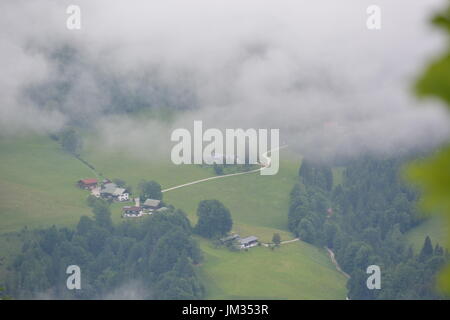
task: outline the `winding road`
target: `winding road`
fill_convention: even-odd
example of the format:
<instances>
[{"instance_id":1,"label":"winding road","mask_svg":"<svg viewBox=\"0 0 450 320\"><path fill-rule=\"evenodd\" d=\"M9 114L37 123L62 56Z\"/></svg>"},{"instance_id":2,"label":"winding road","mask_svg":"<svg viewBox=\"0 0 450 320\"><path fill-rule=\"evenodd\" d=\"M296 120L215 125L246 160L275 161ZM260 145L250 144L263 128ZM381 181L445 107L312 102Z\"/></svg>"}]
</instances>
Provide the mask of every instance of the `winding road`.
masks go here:
<instances>
[{"instance_id":1,"label":"winding road","mask_svg":"<svg viewBox=\"0 0 450 320\"><path fill-rule=\"evenodd\" d=\"M267 156L267 154L280 149L287 147L287 145L283 145L283 146L269 150L261 155L262 158L265 158L265 162L259 163L261 164L261 168L244 172L234 173L225 175L209 177L207 178L197 180L176 186L165 189L164 189L160 192L166 192L181 188L199 183L208 181L213 180L225 178L233 176L255 173L263 170L270 166L271 162L271 158Z\"/></svg>"}]
</instances>

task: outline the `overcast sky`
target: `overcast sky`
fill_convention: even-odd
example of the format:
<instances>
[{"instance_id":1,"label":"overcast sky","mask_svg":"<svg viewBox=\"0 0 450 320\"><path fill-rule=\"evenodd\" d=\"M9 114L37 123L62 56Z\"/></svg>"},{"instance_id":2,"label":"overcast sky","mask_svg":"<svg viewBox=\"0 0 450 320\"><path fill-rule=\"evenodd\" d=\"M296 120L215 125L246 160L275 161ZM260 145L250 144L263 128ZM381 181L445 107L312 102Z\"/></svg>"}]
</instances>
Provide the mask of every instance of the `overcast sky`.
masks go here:
<instances>
[{"instance_id":1,"label":"overcast sky","mask_svg":"<svg viewBox=\"0 0 450 320\"><path fill-rule=\"evenodd\" d=\"M115 98L110 81L122 92L134 94L157 105L192 109L172 126L192 128L192 120L203 120L206 127L233 128L279 128L282 138L293 150L321 157L336 155L352 155L370 152L383 153L439 144L449 135L449 116L438 102L428 101L417 102L410 88L429 60L441 52L445 45L443 34L429 25L430 16L447 2L442 0L376 0L262 1L209 0L171 1L37 1L3 0L0 4L0 56L2 68L0 75L0 132L12 134L27 131L44 132L58 129L73 117L101 117L100 132L107 145L133 140L139 143L157 137L170 143L169 128L150 122L140 122L138 128L133 120L102 115L107 111L123 107ZM81 30L71 31L66 28L66 8L70 3L81 6ZM372 3L381 7L382 29L377 31L366 29L366 9ZM65 46L77 49L77 59L65 67L53 54ZM62 100L54 99L60 89L61 82L70 85ZM31 99L29 87L38 89ZM164 88L165 96L154 88Z\"/></svg>"}]
</instances>

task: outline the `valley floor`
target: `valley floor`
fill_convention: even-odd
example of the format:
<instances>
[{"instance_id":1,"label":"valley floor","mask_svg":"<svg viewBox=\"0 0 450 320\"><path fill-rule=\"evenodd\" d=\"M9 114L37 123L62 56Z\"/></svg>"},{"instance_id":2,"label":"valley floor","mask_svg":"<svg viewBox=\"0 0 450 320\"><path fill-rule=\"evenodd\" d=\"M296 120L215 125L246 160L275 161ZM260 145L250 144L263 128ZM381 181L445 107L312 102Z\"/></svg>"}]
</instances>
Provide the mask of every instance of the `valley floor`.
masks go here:
<instances>
[{"instance_id":1,"label":"valley floor","mask_svg":"<svg viewBox=\"0 0 450 320\"><path fill-rule=\"evenodd\" d=\"M78 179L93 177L92 170L75 158L61 151L57 143L47 137L23 137L12 140L0 138L0 234L0 256L12 256L5 233L19 230L26 226L32 228L56 225L73 227L81 215L91 215L86 203L87 193L74 185ZM198 238L206 259L198 269L206 285L208 299L250 299L254 298L275 299L346 299L346 277L335 268L326 250L298 241L286 244L274 250L262 246L239 252L232 252L224 248L215 248L211 241ZM274 176L261 176L258 172L212 180L165 192L163 201L185 211L192 223L197 222L196 209L200 200L217 199L230 209L234 223L233 231L244 237L252 235L257 236L264 243L270 242L274 233L280 233L283 242L295 238L287 229L287 216L290 192L297 178L300 160L284 149L281 153L280 172ZM175 166L168 161L163 161L154 157L132 157L126 152L110 152L89 144L81 156L95 167L96 171L105 177L123 179L136 190L140 180L154 180L160 183L163 189L214 176L213 170L194 165ZM112 204L113 219L116 223L121 221L121 203ZM4 274L5 263L0 268L0 279Z\"/></svg>"}]
</instances>

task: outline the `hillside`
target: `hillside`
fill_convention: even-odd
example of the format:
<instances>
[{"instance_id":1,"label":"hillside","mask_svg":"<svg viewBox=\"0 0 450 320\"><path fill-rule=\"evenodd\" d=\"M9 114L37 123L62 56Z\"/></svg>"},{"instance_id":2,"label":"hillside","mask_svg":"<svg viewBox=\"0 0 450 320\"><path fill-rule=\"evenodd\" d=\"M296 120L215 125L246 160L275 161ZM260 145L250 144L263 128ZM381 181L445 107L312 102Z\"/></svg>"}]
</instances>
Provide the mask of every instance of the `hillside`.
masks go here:
<instances>
[{"instance_id":1,"label":"hillside","mask_svg":"<svg viewBox=\"0 0 450 320\"><path fill-rule=\"evenodd\" d=\"M347 279L341 274L336 272L335 267L323 250L303 242L296 242L284 245L273 251L267 248L261 247L253 248L247 252L231 252L226 249L214 249L210 243L201 240L201 248L206 257L206 261L202 268L201 276L205 279L207 298L214 299L345 299L346 293L345 283Z\"/></svg>"},{"instance_id":2,"label":"hillside","mask_svg":"<svg viewBox=\"0 0 450 320\"><path fill-rule=\"evenodd\" d=\"M76 159L60 150L59 146L49 138L45 137L23 137L12 140L5 138L0 138L0 213L1 220L0 227L0 233L18 230L26 226L35 228L54 224L63 225L71 225L77 222L80 216L91 212L85 203L86 193L75 187L76 181L84 177L92 176L92 171Z\"/></svg>"},{"instance_id":3,"label":"hillside","mask_svg":"<svg viewBox=\"0 0 450 320\"><path fill-rule=\"evenodd\" d=\"M200 269L207 285L207 298L214 299L236 298L243 299L259 298L274 299L345 299L345 277L336 271L325 251L301 242L289 244L274 252L266 248L255 248L246 252L231 252L227 250L214 248L210 242L200 239L201 247L206 256L205 263ZM287 151L280 152L281 161L279 174L272 176L264 176L254 173L209 181L163 193L165 201L186 212L192 223L197 222L196 211L199 201L209 199L217 199L230 209L234 223L233 231L243 236L256 235L262 242L270 242L274 233L280 233L283 240L293 239L292 234L287 231L287 215L290 191L295 182L300 161ZM85 152L85 158L104 175L113 177L120 171L120 177L135 186L142 179L151 179L160 182L163 189L214 175L211 170L194 165L176 166L170 164L152 163L152 159L141 160L126 157L123 153L110 153L98 152L98 148L91 148ZM115 205L112 210L116 220L120 213L120 205Z\"/></svg>"},{"instance_id":4,"label":"hillside","mask_svg":"<svg viewBox=\"0 0 450 320\"><path fill-rule=\"evenodd\" d=\"M447 242L449 231L446 224L443 223L442 219L438 216L433 216L426 220L422 223L405 234L408 244L412 245L415 252L418 252L422 249L426 236L430 237L434 246L437 242L444 247Z\"/></svg>"},{"instance_id":5,"label":"hillside","mask_svg":"<svg viewBox=\"0 0 450 320\"><path fill-rule=\"evenodd\" d=\"M16 231L27 225L31 227L58 225L73 225L81 215L90 213L85 203L87 193L75 187L75 181L81 178L94 176L93 172L78 160L62 152L54 141L46 137L1 140L2 153L1 160L2 199L0 206L2 221L0 232ZM201 248L205 253L205 262L200 268L201 275L207 284L207 298L223 298L230 297L249 298L253 297L301 299L345 299L345 278L336 271L324 250L300 242L285 245L276 251L261 247L247 252L231 252L227 250L213 248L210 242L200 239ZM200 200L216 198L230 208L234 222L233 230L244 236L255 235L265 242L269 242L274 232L279 232L285 241L293 237L286 229L288 197L296 175L299 161L291 161L287 154L282 153L281 171L275 176L261 176L257 173L211 181L175 190L164 195L165 201L184 210L193 223L196 219L196 208ZM106 177L123 179L135 188L141 179L150 179L158 181L165 188L213 175L212 171L198 166L176 166L165 163L153 163L147 159L130 158L125 154L101 153L94 148L87 150L82 156ZM113 205L113 220L120 221L120 204Z\"/></svg>"}]
</instances>

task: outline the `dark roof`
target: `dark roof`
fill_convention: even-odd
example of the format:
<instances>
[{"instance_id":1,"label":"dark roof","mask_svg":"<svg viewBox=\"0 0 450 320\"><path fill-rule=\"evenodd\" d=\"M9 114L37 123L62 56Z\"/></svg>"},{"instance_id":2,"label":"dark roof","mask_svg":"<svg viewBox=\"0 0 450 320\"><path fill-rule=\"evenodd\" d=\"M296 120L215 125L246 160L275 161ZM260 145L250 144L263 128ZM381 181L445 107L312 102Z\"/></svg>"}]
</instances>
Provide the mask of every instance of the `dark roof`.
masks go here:
<instances>
[{"instance_id":1,"label":"dark roof","mask_svg":"<svg viewBox=\"0 0 450 320\"><path fill-rule=\"evenodd\" d=\"M124 211L141 211L142 209L141 207L133 206L126 206L121 209Z\"/></svg>"},{"instance_id":2,"label":"dark roof","mask_svg":"<svg viewBox=\"0 0 450 320\"><path fill-rule=\"evenodd\" d=\"M160 203L160 200L151 199L147 199L144 203L143 205L146 206L154 207L158 207Z\"/></svg>"},{"instance_id":3,"label":"dark roof","mask_svg":"<svg viewBox=\"0 0 450 320\"><path fill-rule=\"evenodd\" d=\"M232 234L234 235L230 235L226 237L220 239L220 241L225 242L237 239L238 237L239 239L239 235L237 234Z\"/></svg>"},{"instance_id":4,"label":"dark roof","mask_svg":"<svg viewBox=\"0 0 450 320\"><path fill-rule=\"evenodd\" d=\"M258 241L258 238L254 236L250 236L239 240L240 243L243 244L249 243L251 242Z\"/></svg>"},{"instance_id":5,"label":"dark roof","mask_svg":"<svg viewBox=\"0 0 450 320\"><path fill-rule=\"evenodd\" d=\"M117 185L113 183L109 183L104 185L103 189L101 189L100 193L114 194L114 193L116 190L117 189Z\"/></svg>"}]
</instances>

